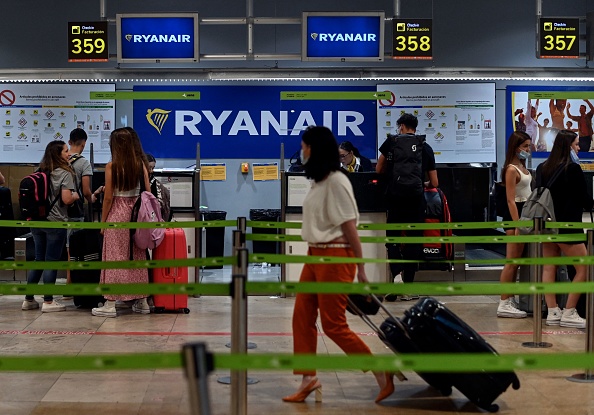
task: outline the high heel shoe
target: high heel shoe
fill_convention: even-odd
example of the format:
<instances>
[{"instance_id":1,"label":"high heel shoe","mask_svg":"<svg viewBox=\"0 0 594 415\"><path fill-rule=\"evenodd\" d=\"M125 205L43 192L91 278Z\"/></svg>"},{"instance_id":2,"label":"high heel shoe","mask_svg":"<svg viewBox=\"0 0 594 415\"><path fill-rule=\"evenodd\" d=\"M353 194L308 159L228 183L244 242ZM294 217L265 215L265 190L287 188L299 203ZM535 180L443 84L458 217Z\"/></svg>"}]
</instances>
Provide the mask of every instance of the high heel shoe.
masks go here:
<instances>
[{"instance_id":1,"label":"high heel shoe","mask_svg":"<svg viewBox=\"0 0 594 415\"><path fill-rule=\"evenodd\" d=\"M381 389L375 400L375 403L378 403L390 396L394 391L395 389L393 379L394 374L393 373L385 372L384 375L386 382L385 386Z\"/></svg>"},{"instance_id":2,"label":"high heel shoe","mask_svg":"<svg viewBox=\"0 0 594 415\"><path fill-rule=\"evenodd\" d=\"M314 377L303 389L290 396L283 397L282 400L286 402L292 402L297 403L304 402L307 397L311 394L311 392L315 391L315 402L322 402L322 389L321 384L317 378L318 377Z\"/></svg>"}]
</instances>

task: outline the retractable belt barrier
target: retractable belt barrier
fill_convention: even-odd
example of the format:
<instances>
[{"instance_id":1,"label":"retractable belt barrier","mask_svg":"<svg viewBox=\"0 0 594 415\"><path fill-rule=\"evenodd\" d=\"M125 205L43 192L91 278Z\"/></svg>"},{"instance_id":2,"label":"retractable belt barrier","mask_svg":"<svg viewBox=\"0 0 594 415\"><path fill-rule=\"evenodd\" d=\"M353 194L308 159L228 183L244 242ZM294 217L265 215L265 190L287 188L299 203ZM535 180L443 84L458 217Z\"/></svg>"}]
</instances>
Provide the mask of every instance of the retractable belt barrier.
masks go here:
<instances>
[{"instance_id":1,"label":"retractable belt barrier","mask_svg":"<svg viewBox=\"0 0 594 415\"><path fill-rule=\"evenodd\" d=\"M457 372L578 369L594 368L594 353L538 354L493 355L457 354L363 356L274 354L214 354L215 369L247 370L252 369L273 369L284 370L299 369L340 370L358 369L371 370L409 370L431 372L451 372L454 367ZM373 283L270 283L246 282L246 293L377 293L411 294L412 290L430 295L492 295L506 293L516 294L594 292L594 282L565 284L525 283L510 284L486 283L415 283L414 288L406 284ZM76 371L181 368L183 361L181 353L143 353L79 356L0 356L0 371ZM55 286L0 284L0 293L8 295L39 294L89 295L106 294L174 294L231 295L230 284L74 284ZM0 269L96 269L157 268L177 266L236 265L237 257L215 257L181 260L139 261L51 262L0 261ZM565 242L586 240L585 234L569 235L538 235L482 237L396 237L392 238L372 237L361 237L362 242L371 243L401 242L418 243L429 241L453 243ZM69 228L76 229L173 227L178 228L236 226L236 220L156 223L117 223L0 221L0 227ZM359 230L459 229L511 228L521 226L526 222L482 222L476 223L416 224L359 224ZM344 258L268 254L253 254L248 257L249 262L295 263L396 262L420 262L415 261ZM482 264L554 265L569 264L594 265L594 255L585 257L527 258L492 260L459 260L460 262ZM301 223L247 221L247 227L300 229ZM301 240L298 235L248 234L245 239L271 241ZM594 229L594 223L546 223L546 228L573 228Z\"/></svg>"}]
</instances>

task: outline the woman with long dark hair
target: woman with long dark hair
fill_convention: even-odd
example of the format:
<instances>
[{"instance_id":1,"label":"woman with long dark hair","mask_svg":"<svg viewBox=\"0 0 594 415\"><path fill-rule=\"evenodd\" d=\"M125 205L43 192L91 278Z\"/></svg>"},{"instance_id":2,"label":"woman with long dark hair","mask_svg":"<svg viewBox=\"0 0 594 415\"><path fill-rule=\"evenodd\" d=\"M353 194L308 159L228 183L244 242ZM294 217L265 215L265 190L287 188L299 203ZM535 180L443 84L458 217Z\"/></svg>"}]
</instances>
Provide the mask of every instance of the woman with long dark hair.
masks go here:
<instances>
[{"instance_id":1,"label":"woman with long dark hair","mask_svg":"<svg viewBox=\"0 0 594 415\"><path fill-rule=\"evenodd\" d=\"M46 147L44 155L37 170L50 175L50 203L51 209L47 217L49 222L68 222L68 206L80 198L75 191L74 172L69 163L69 150L67 145L64 141L57 140L49 142ZM35 261L59 261L65 244L67 233L66 228L59 229L53 228L30 228L35 245ZM57 270L47 270L30 270L27 277L27 284L38 284L43 277L43 284L56 284ZM44 295L44 301L41 308L43 313L65 311L66 307L54 299L52 295ZM27 295L22 305L23 310L39 309L39 304L35 300L33 295Z\"/></svg>"},{"instance_id":2,"label":"woman with long dark hair","mask_svg":"<svg viewBox=\"0 0 594 415\"><path fill-rule=\"evenodd\" d=\"M532 177L526 166L526 159L530 156L531 141L530 137L526 132L515 131L510 135L507 145L506 159L501 174L503 183L505 184L507 207L503 216L503 221L518 221L525 201L527 200L531 193L531 185ZM519 309L513 295L502 293L497 311L497 317L518 318L523 318L527 316L526 312ZM500 283L511 283L515 281L518 265L506 263L500 276ZM521 258L524 247L524 243L507 243L506 248L506 259ZM518 228L506 229L506 236L519 235Z\"/></svg>"},{"instance_id":3,"label":"woman with long dark hair","mask_svg":"<svg viewBox=\"0 0 594 415\"><path fill-rule=\"evenodd\" d=\"M109 143L112 159L106 166L105 173L105 186L102 213L102 222L130 222L132 209L141 191L141 180L144 185L144 189L150 189L149 178L145 162L146 158L139 139L134 130L126 128L119 128L111 132ZM102 256L104 261L128 261L131 243L129 229L103 229L104 239ZM136 300L132 307L132 311L143 314L150 314L150 308L147 302L147 296L140 294L128 294L124 295L105 295L107 302L101 307L91 309L94 316L111 317L117 317L115 304L117 300L125 301ZM149 283L148 271L145 267L138 269L102 269L100 282L104 284L123 283ZM133 244L133 260L146 260L146 252Z\"/></svg>"},{"instance_id":4,"label":"woman with long dark hair","mask_svg":"<svg viewBox=\"0 0 594 415\"><path fill-rule=\"evenodd\" d=\"M362 251L356 226L359 216L353 190L349 180L340 168L338 146L332 133L327 127L309 127L302 136L301 160L304 164L306 177L313 180L312 186L305 198L303 205L303 214L302 237L309 245L308 254L316 256L357 257L362 259ZM348 354L371 354L369 347L349 328L345 313L347 302L347 294L315 294L297 293L293 316L293 330L294 352L300 354L316 354L318 335L316 324L319 312L323 332ZM356 275L360 282L368 282L363 263L333 263L331 264L305 264L300 277L300 282L353 282ZM314 370L294 370L295 374L302 375L302 381L297 392L282 399L288 402L303 402L312 392L316 391L316 400L321 400L321 384ZM393 373L385 372L374 372L380 391L375 401L380 402L394 392Z\"/></svg>"},{"instance_id":5,"label":"woman with long dark hair","mask_svg":"<svg viewBox=\"0 0 594 415\"><path fill-rule=\"evenodd\" d=\"M549 158L537 168L536 174L537 180L537 185L548 185L551 178L555 178L550 187L550 191L554 206L555 219L559 222L582 222L582 210L592 210L593 200L588 195L585 177L580 165L572 161L571 151L577 153L579 149L579 141L576 133L568 130L560 130L556 137ZM548 310L546 325L559 325L563 327L585 328L586 320L579 315L575 308L578 302L580 293L569 293L565 308L561 310L556 301L556 294L544 294ZM542 243L544 257L557 257L562 253L567 256L583 257L587 256L587 251L583 241L556 243ZM550 283L555 281L557 265L543 265L543 282ZM576 274L572 282L583 282L586 278L586 265L575 265ZM583 234L583 229L575 228L560 228L558 234Z\"/></svg>"}]
</instances>

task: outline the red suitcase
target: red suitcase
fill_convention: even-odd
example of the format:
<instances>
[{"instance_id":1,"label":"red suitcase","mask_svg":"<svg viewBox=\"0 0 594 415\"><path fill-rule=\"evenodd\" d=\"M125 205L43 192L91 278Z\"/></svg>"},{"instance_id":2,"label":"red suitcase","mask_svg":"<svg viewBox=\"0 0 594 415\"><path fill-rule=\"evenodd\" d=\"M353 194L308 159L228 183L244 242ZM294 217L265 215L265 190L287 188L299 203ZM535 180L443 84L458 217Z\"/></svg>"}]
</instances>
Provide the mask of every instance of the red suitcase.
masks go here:
<instances>
[{"instance_id":1,"label":"red suitcase","mask_svg":"<svg viewBox=\"0 0 594 415\"><path fill-rule=\"evenodd\" d=\"M183 229L175 228L166 228L165 237L159 246L153 250L153 259L157 260L172 259L187 259L187 248L185 234ZM166 311L182 311L187 314L191 311L188 308L188 299L187 295L181 294L154 295L154 300L155 312L159 313ZM188 284L188 267L174 267L172 268L156 268L153 272L153 283Z\"/></svg>"}]
</instances>

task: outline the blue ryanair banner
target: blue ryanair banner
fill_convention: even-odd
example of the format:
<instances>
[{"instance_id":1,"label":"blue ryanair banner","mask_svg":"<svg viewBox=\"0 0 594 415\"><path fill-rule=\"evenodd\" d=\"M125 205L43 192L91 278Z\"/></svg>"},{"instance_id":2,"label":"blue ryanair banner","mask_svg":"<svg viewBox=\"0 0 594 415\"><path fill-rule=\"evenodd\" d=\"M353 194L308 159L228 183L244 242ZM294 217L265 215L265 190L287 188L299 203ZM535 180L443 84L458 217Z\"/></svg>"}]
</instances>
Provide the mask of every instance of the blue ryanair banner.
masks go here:
<instances>
[{"instance_id":1,"label":"blue ryanair banner","mask_svg":"<svg viewBox=\"0 0 594 415\"><path fill-rule=\"evenodd\" d=\"M199 99L189 100L177 99L136 99L133 104L134 126L141 139L144 150L159 158L195 158L196 144L200 142L201 158L226 158L277 159L280 155L280 144L285 143L285 156L289 157L300 148L301 132L310 125L324 125L332 130L338 142L350 141L368 158L375 159L377 146L376 102L373 98L376 86L323 87L265 86L181 86L177 87L145 86L134 86L134 92L194 91ZM311 94L292 94L292 92L306 91ZM287 100L286 95L294 96ZM286 99L281 99L282 92Z\"/></svg>"}]
</instances>

